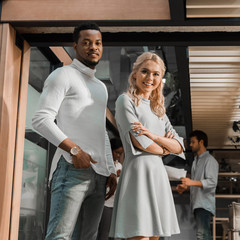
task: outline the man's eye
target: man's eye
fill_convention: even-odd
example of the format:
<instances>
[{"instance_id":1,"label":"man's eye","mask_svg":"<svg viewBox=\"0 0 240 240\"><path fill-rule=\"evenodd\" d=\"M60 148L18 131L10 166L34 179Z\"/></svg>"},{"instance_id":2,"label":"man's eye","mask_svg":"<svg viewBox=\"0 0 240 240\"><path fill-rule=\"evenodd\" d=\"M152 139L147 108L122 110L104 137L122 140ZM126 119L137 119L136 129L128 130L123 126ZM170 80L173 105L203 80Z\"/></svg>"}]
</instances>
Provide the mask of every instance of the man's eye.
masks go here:
<instances>
[{"instance_id":1,"label":"man's eye","mask_svg":"<svg viewBox=\"0 0 240 240\"><path fill-rule=\"evenodd\" d=\"M154 73L154 76L160 76L160 74L158 73Z\"/></svg>"},{"instance_id":2,"label":"man's eye","mask_svg":"<svg viewBox=\"0 0 240 240\"><path fill-rule=\"evenodd\" d=\"M145 70L140 71L143 73L147 73L147 71Z\"/></svg>"}]
</instances>

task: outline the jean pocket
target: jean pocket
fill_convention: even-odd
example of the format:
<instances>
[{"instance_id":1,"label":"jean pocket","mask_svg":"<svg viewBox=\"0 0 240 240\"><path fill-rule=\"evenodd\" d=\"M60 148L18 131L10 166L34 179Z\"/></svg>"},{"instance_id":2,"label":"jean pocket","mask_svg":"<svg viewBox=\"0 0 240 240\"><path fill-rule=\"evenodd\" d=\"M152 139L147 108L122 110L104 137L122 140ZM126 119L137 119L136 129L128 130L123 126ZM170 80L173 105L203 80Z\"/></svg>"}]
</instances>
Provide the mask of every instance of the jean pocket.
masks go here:
<instances>
[{"instance_id":1,"label":"jean pocket","mask_svg":"<svg viewBox=\"0 0 240 240\"><path fill-rule=\"evenodd\" d=\"M87 168L76 168L71 164L72 165L68 167L68 171L66 176L69 181L72 181L76 183L80 183L91 180L91 179L93 175L93 171L91 167Z\"/></svg>"},{"instance_id":2,"label":"jean pocket","mask_svg":"<svg viewBox=\"0 0 240 240\"><path fill-rule=\"evenodd\" d=\"M53 173L51 183L51 192L59 186L59 183L61 186L61 184L64 180L66 176L68 170L68 166L69 162L68 164L65 159L64 159L62 155L61 158L60 158L56 168L54 172Z\"/></svg>"}]
</instances>

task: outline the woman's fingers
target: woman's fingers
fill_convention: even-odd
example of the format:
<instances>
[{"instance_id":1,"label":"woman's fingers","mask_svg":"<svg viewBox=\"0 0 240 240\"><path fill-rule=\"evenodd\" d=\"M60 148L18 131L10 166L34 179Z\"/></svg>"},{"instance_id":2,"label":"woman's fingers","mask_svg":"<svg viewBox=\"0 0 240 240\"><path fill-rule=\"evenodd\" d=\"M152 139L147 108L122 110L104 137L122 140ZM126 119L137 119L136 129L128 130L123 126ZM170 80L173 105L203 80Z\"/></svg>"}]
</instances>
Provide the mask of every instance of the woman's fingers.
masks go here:
<instances>
[{"instance_id":1,"label":"woman's fingers","mask_svg":"<svg viewBox=\"0 0 240 240\"><path fill-rule=\"evenodd\" d=\"M133 127L132 129L135 131L142 130L146 130L146 128L142 126L140 127L141 126L137 127Z\"/></svg>"},{"instance_id":2,"label":"woman's fingers","mask_svg":"<svg viewBox=\"0 0 240 240\"><path fill-rule=\"evenodd\" d=\"M169 138L169 137L171 133L169 130L165 135L165 137Z\"/></svg>"},{"instance_id":3,"label":"woman's fingers","mask_svg":"<svg viewBox=\"0 0 240 240\"><path fill-rule=\"evenodd\" d=\"M168 131L165 135L165 137L169 138L173 138L174 136L172 132L170 131Z\"/></svg>"},{"instance_id":4,"label":"woman's fingers","mask_svg":"<svg viewBox=\"0 0 240 240\"><path fill-rule=\"evenodd\" d=\"M138 136L143 135L147 135L148 133L149 132L142 130L144 131L139 132L138 135Z\"/></svg>"},{"instance_id":5,"label":"woman's fingers","mask_svg":"<svg viewBox=\"0 0 240 240\"><path fill-rule=\"evenodd\" d=\"M150 131L139 122L135 122L133 123L134 127L133 125L132 130L138 134L138 136L143 135L147 135L151 134Z\"/></svg>"},{"instance_id":6,"label":"woman's fingers","mask_svg":"<svg viewBox=\"0 0 240 240\"><path fill-rule=\"evenodd\" d=\"M140 131L147 130L147 128L141 125L136 125L132 127L132 130L136 132L136 131Z\"/></svg>"},{"instance_id":7,"label":"woman's fingers","mask_svg":"<svg viewBox=\"0 0 240 240\"><path fill-rule=\"evenodd\" d=\"M134 125L143 125L139 122L133 122L135 123L131 123Z\"/></svg>"}]
</instances>

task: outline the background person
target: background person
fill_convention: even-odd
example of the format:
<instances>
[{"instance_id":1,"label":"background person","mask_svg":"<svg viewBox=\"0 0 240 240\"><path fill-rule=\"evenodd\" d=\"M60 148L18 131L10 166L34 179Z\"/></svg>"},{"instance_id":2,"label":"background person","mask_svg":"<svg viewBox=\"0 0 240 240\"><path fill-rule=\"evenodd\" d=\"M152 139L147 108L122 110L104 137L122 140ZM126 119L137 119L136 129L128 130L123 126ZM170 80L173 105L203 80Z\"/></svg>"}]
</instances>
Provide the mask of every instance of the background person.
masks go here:
<instances>
[{"instance_id":1,"label":"background person","mask_svg":"<svg viewBox=\"0 0 240 240\"><path fill-rule=\"evenodd\" d=\"M105 128L106 115L107 93L105 85L94 76L95 72L95 67L98 63L102 55L102 37L99 27L93 23L85 23L80 26L75 28L73 34L76 56L71 65L65 66L57 69L51 73L45 82L38 109L33 118L33 127L52 143L58 147L54 156L51 168L50 176L51 184L51 204L50 215L47 230L46 240L62 239L83 240L95 240L97 235L97 231L103 208L105 199L106 181L110 188L108 198L115 191L116 185L116 178L109 140ZM57 124L54 123L56 118Z\"/></svg>"},{"instance_id":2,"label":"background person","mask_svg":"<svg viewBox=\"0 0 240 240\"><path fill-rule=\"evenodd\" d=\"M218 178L218 174L219 166L216 160L206 149L208 145L208 138L205 132L198 130L194 130L190 135L190 147L192 148L192 152L196 154L192 167L191 174L191 178L181 178L183 184L177 185L177 191L181 194L190 187L190 197L191 207L196 221L197 231L197 240L212 240L210 223L212 217L215 213L215 194Z\"/></svg>"},{"instance_id":3,"label":"background person","mask_svg":"<svg viewBox=\"0 0 240 240\"><path fill-rule=\"evenodd\" d=\"M116 120L121 139L123 143L125 156L122 172L119 181L115 198L110 234L111 237L119 238L138 239L157 239L161 236L168 236L179 233L179 228L169 180L164 166L162 160L162 155L171 153L181 153L183 150L183 139L178 136L165 113L162 78L165 71L165 67L163 62L159 56L150 52L146 52L139 56L133 66L133 70L129 77L129 81L130 85L127 93L120 95L116 102Z\"/></svg>"},{"instance_id":4,"label":"background person","mask_svg":"<svg viewBox=\"0 0 240 240\"><path fill-rule=\"evenodd\" d=\"M109 239L113 240L113 238L109 238L109 233L111 222L113 207L114 203L114 199L115 195L112 196L112 197L105 201L104 208L101 220L99 225L98 234L97 240L105 240ZM113 158L117 174L117 181L118 181L122 169L122 165L120 162L120 157L122 156L123 152L123 148L121 140L117 138L114 138L110 140Z\"/></svg>"}]
</instances>

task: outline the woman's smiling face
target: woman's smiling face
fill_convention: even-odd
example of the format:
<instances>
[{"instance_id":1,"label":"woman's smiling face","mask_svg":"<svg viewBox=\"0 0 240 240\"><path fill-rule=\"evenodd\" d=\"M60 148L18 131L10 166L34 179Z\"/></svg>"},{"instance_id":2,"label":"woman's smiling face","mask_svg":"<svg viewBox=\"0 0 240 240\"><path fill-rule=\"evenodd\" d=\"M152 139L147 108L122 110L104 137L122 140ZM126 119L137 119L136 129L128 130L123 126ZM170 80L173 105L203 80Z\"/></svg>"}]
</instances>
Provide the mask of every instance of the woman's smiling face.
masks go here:
<instances>
[{"instance_id":1,"label":"woman's smiling face","mask_svg":"<svg viewBox=\"0 0 240 240\"><path fill-rule=\"evenodd\" d=\"M144 62L143 62L139 69L137 71L133 76L136 80L136 86L138 90L138 94L142 96L144 98L149 99L150 96L153 90L154 90L161 84L162 78L162 70L160 65L154 61L152 60L148 60Z\"/></svg>"}]
</instances>

